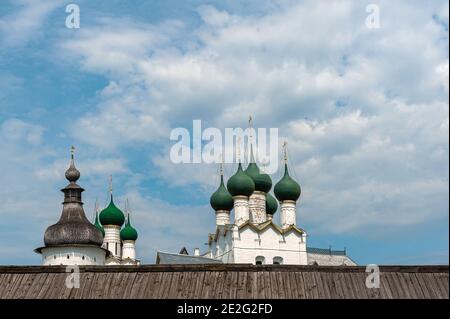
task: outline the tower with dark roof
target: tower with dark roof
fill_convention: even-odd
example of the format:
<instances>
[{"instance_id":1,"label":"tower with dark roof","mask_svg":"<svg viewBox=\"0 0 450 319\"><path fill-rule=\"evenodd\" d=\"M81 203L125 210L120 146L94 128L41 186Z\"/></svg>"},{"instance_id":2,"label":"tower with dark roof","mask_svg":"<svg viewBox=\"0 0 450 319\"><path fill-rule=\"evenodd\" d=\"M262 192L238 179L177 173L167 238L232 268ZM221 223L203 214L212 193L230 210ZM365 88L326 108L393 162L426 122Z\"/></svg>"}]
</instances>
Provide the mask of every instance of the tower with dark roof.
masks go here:
<instances>
[{"instance_id":1,"label":"tower with dark roof","mask_svg":"<svg viewBox=\"0 0 450 319\"><path fill-rule=\"evenodd\" d=\"M80 177L80 173L75 166L74 155L74 149L72 146L71 153L71 159L69 167L64 174L69 184L61 190L64 194L63 209L60 218L58 222L48 227L44 235L44 247L36 248L36 252L42 254L43 262L44 265L104 265L107 252L101 246L103 242L103 235L101 231L87 219L83 208L82 195L84 189L76 183Z\"/></svg>"}]
</instances>

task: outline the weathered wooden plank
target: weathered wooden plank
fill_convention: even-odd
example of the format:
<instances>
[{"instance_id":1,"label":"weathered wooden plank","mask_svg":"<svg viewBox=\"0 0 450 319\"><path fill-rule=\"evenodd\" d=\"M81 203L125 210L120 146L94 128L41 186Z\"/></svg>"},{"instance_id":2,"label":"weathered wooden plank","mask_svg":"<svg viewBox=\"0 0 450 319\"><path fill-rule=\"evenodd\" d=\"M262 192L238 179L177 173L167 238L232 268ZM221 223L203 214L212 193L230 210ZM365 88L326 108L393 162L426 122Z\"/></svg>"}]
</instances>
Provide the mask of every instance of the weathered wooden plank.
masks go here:
<instances>
[{"instance_id":1,"label":"weathered wooden plank","mask_svg":"<svg viewBox=\"0 0 450 319\"><path fill-rule=\"evenodd\" d=\"M212 294L213 298L217 299L221 299L223 295L223 290L225 282L224 283L225 276L225 272L219 272L217 277L217 281L213 291L212 290Z\"/></svg>"},{"instance_id":2,"label":"weathered wooden plank","mask_svg":"<svg viewBox=\"0 0 450 319\"><path fill-rule=\"evenodd\" d=\"M296 284L298 288L297 293L297 298L300 299L306 299L306 296L304 282L303 277L301 272L294 272L295 280L296 280Z\"/></svg>"},{"instance_id":3,"label":"weathered wooden plank","mask_svg":"<svg viewBox=\"0 0 450 319\"><path fill-rule=\"evenodd\" d=\"M8 284L5 291L4 296L5 299L11 299L15 292L22 279L24 275L23 273L21 274L13 274L11 279Z\"/></svg>"},{"instance_id":4,"label":"weathered wooden plank","mask_svg":"<svg viewBox=\"0 0 450 319\"><path fill-rule=\"evenodd\" d=\"M47 292L46 298L49 299L57 299L61 297L62 293L66 288L66 280L68 273L63 272L65 273L56 273L52 274L54 279L53 278L52 284L51 286Z\"/></svg>"},{"instance_id":5,"label":"weathered wooden plank","mask_svg":"<svg viewBox=\"0 0 450 319\"><path fill-rule=\"evenodd\" d=\"M85 297L89 292L92 285L92 280L95 274L95 273L88 272L88 273L83 272L81 273L80 274L80 287L81 288L72 290L72 291L69 297L71 299L81 299Z\"/></svg>"},{"instance_id":6,"label":"weathered wooden plank","mask_svg":"<svg viewBox=\"0 0 450 319\"><path fill-rule=\"evenodd\" d=\"M146 273L141 272L136 274L136 277L133 284L130 296L131 299L136 299L140 298L141 294L141 290L142 291L146 288L144 287L146 276L147 278L147 273Z\"/></svg>"},{"instance_id":7,"label":"weathered wooden plank","mask_svg":"<svg viewBox=\"0 0 450 319\"><path fill-rule=\"evenodd\" d=\"M231 272L231 271L229 272L225 272L224 279L223 298L230 298L231 293L230 292L232 284L233 274L236 272Z\"/></svg>"},{"instance_id":8,"label":"weathered wooden plank","mask_svg":"<svg viewBox=\"0 0 450 319\"><path fill-rule=\"evenodd\" d=\"M257 278L257 273L255 272L246 272L246 280L245 289L244 293L243 298L248 299L252 299L258 298L257 296L259 292L258 293Z\"/></svg>"},{"instance_id":9,"label":"weathered wooden plank","mask_svg":"<svg viewBox=\"0 0 450 319\"><path fill-rule=\"evenodd\" d=\"M385 280L385 282L389 288L390 292L394 299L398 298L399 294L400 293L401 293L400 289L401 289L399 285L396 283L396 279L391 272L383 272L382 274L381 272L380 280ZM366 290L369 291L369 289Z\"/></svg>"},{"instance_id":10,"label":"weathered wooden plank","mask_svg":"<svg viewBox=\"0 0 450 319\"><path fill-rule=\"evenodd\" d=\"M172 272L172 277L170 285L165 291L163 298L166 299L175 299L178 294L178 285L179 279L182 273L180 272L174 272L173 274Z\"/></svg>"},{"instance_id":11,"label":"weathered wooden plank","mask_svg":"<svg viewBox=\"0 0 450 319\"><path fill-rule=\"evenodd\" d=\"M160 295L162 288L163 272L154 272L152 273L147 273L145 274L145 278L140 293L139 298L150 299L160 299Z\"/></svg>"},{"instance_id":12,"label":"weathered wooden plank","mask_svg":"<svg viewBox=\"0 0 450 319\"><path fill-rule=\"evenodd\" d=\"M200 274L197 274L195 284L194 286L192 298L197 299L201 298L201 292L203 288L204 284L204 282L205 272L201 272Z\"/></svg>"},{"instance_id":13,"label":"weathered wooden plank","mask_svg":"<svg viewBox=\"0 0 450 319\"><path fill-rule=\"evenodd\" d=\"M262 298L271 298L271 294L268 288L270 285L270 277L268 272L261 272L259 273L261 281L261 286Z\"/></svg>"},{"instance_id":14,"label":"weathered wooden plank","mask_svg":"<svg viewBox=\"0 0 450 319\"><path fill-rule=\"evenodd\" d=\"M444 276L443 274L439 273L434 273L430 275L435 279L436 285L439 289L439 298L444 299L448 299L449 295L449 290L448 286L449 286L448 276Z\"/></svg>"},{"instance_id":15,"label":"weathered wooden plank","mask_svg":"<svg viewBox=\"0 0 450 319\"><path fill-rule=\"evenodd\" d=\"M30 274L23 274L22 280L18 283L17 289L9 296L14 299L23 299L25 294L29 287L33 279L33 276Z\"/></svg>"},{"instance_id":16,"label":"weathered wooden plank","mask_svg":"<svg viewBox=\"0 0 450 319\"><path fill-rule=\"evenodd\" d=\"M29 288L24 297L24 298L28 299L32 299L34 298L38 295L40 290L45 282L46 279L48 275L47 273L36 274L36 276L33 276L34 278L32 285Z\"/></svg>"},{"instance_id":17,"label":"weathered wooden plank","mask_svg":"<svg viewBox=\"0 0 450 319\"><path fill-rule=\"evenodd\" d=\"M238 275L237 280L237 287L236 298L239 299L244 299L246 295L247 281L247 272L238 272L237 275Z\"/></svg>"},{"instance_id":18,"label":"weathered wooden plank","mask_svg":"<svg viewBox=\"0 0 450 319\"><path fill-rule=\"evenodd\" d=\"M47 276L41 288L38 293L37 297L35 298L40 299L46 298L48 292L50 288L53 284L54 279L55 275L54 273L47 273Z\"/></svg>"},{"instance_id":19,"label":"weathered wooden plank","mask_svg":"<svg viewBox=\"0 0 450 319\"><path fill-rule=\"evenodd\" d=\"M127 275L124 279L124 287L122 297L122 299L130 299L134 284L134 282L137 276L137 273L127 273Z\"/></svg>"},{"instance_id":20,"label":"weathered wooden plank","mask_svg":"<svg viewBox=\"0 0 450 319\"><path fill-rule=\"evenodd\" d=\"M395 297L392 295L392 291L389 285L389 282L386 277L384 273L380 273L380 298L383 299L392 299ZM359 290L357 293L357 296L361 295L360 294Z\"/></svg>"},{"instance_id":21,"label":"weathered wooden plank","mask_svg":"<svg viewBox=\"0 0 450 319\"><path fill-rule=\"evenodd\" d=\"M277 266L272 267L241 266L243 270L237 271L235 267L210 268L203 264L198 269L190 271L173 271L180 268L169 268L170 271L156 271L153 267L143 269L124 267L120 273L116 267L113 272L107 267L81 268L79 289L68 289L64 284L69 273L65 273L65 268L55 267L47 267L48 271L39 273L34 270L28 273L22 270L0 274L0 298L7 298L207 298L266 298L270 299L281 298L448 298L448 268L439 268L447 271L438 272L433 268L428 274L422 267L396 268L400 271L381 272L380 289L369 289L365 287L366 272L350 267L339 271L315 271L317 267L310 267L308 271L303 268L293 267L281 268ZM194 269L189 267L180 269Z\"/></svg>"}]
</instances>

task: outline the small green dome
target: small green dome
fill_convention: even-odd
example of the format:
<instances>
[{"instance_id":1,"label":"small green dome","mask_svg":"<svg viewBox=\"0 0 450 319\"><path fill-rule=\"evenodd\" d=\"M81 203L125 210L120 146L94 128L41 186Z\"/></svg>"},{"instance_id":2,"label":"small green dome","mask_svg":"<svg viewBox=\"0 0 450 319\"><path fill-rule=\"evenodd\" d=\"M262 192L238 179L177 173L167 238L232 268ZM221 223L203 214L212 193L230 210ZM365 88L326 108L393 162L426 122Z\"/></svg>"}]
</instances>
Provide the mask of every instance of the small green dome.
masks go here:
<instances>
[{"instance_id":1,"label":"small green dome","mask_svg":"<svg viewBox=\"0 0 450 319\"><path fill-rule=\"evenodd\" d=\"M109 205L104 209L101 212L99 218L100 216L100 221L102 225L113 225L120 226L124 225L125 217L123 213L114 203L112 193Z\"/></svg>"},{"instance_id":2,"label":"small green dome","mask_svg":"<svg viewBox=\"0 0 450 319\"><path fill-rule=\"evenodd\" d=\"M261 173L254 179L255 185L255 189L263 192L268 193L270 190L272 186L272 181L269 175L265 173Z\"/></svg>"},{"instance_id":3,"label":"small green dome","mask_svg":"<svg viewBox=\"0 0 450 319\"><path fill-rule=\"evenodd\" d=\"M219 187L212 195L210 199L210 203L213 209L216 211L222 210L229 211L232 209L234 204L232 196L226 188L223 181L223 175L221 175L221 182Z\"/></svg>"},{"instance_id":4,"label":"small green dome","mask_svg":"<svg viewBox=\"0 0 450 319\"><path fill-rule=\"evenodd\" d=\"M301 194L301 190L299 184L289 176L287 165L285 163L285 172L283 178L274 186L274 191L276 198L280 201L288 200L297 201Z\"/></svg>"},{"instance_id":5,"label":"small green dome","mask_svg":"<svg viewBox=\"0 0 450 319\"><path fill-rule=\"evenodd\" d=\"M102 234L104 238L105 235L105 231L103 227L102 226L99 221L98 212L96 212L95 221L94 220L94 225Z\"/></svg>"},{"instance_id":6,"label":"small green dome","mask_svg":"<svg viewBox=\"0 0 450 319\"><path fill-rule=\"evenodd\" d=\"M120 231L120 237L122 241L128 240L135 241L137 240L138 236L136 229L132 227L130 221L130 217L128 213L127 220L125 227Z\"/></svg>"},{"instance_id":7,"label":"small green dome","mask_svg":"<svg viewBox=\"0 0 450 319\"><path fill-rule=\"evenodd\" d=\"M248 166L245 172L249 177L251 177L255 184L255 190L264 192L268 192L272 186L272 182L269 175L268 175L264 173L260 173L260 170L255 162L251 162Z\"/></svg>"},{"instance_id":8,"label":"small green dome","mask_svg":"<svg viewBox=\"0 0 450 319\"><path fill-rule=\"evenodd\" d=\"M267 193L266 196L266 213L270 215L272 215L277 211L278 207L278 203L276 199L269 193Z\"/></svg>"},{"instance_id":9,"label":"small green dome","mask_svg":"<svg viewBox=\"0 0 450 319\"><path fill-rule=\"evenodd\" d=\"M228 190L232 196L236 196L240 195L245 196L250 196L254 192L255 188L255 184L253 180L243 171L241 163L239 163L238 169L236 173L228 180L227 185Z\"/></svg>"}]
</instances>

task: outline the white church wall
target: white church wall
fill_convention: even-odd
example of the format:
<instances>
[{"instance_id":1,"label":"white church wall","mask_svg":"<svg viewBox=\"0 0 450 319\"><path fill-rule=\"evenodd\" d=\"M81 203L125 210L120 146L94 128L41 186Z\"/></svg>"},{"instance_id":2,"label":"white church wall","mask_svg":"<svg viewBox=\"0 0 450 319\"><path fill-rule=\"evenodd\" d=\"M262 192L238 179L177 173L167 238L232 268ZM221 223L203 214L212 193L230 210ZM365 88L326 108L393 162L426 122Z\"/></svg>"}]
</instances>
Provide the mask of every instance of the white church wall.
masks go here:
<instances>
[{"instance_id":1,"label":"white church wall","mask_svg":"<svg viewBox=\"0 0 450 319\"><path fill-rule=\"evenodd\" d=\"M95 247L48 247L42 249L42 257L43 265L104 265L106 253L103 249Z\"/></svg>"},{"instance_id":2,"label":"white church wall","mask_svg":"<svg viewBox=\"0 0 450 319\"><path fill-rule=\"evenodd\" d=\"M258 232L250 227L241 229L240 236L240 240L236 240L234 243L233 252L235 263L250 263L255 264L256 258L260 256L264 257L265 264L273 264L274 260L282 259L282 264L296 264L305 265L307 264L306 243L301 241L301 237L298 233L292 232L288 232L283 241L283 236L277 231L271 227L269 227L262 232L260 232L258 237Z\"/></svg>"}]
</instances>

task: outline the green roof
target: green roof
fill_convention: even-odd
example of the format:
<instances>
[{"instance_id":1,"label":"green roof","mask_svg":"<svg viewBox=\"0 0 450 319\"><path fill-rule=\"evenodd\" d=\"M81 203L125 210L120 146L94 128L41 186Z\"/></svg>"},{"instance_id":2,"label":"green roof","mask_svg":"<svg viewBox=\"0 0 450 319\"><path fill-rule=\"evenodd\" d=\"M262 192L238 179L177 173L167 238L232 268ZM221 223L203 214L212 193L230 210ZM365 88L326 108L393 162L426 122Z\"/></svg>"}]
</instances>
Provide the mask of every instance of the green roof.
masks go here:
<instances>
[{"instance_id":1,"label":"green roof","mask_svg":"<svg viewBox=\"0 0 450 319\"><path fill-rule=\"evenodd\" d=\"M234 204L233 199L231 195L224 185L223 176L222 174L221 176L221 180L219 188L213 193L210 199L210 203L213 209L216 211L222 210L229 211L232 209Z\"/></svg>"},{"instance_id":2,"label":"green roof","mask_svg":"<svg viewBox=\"0 0 450 319\"><path fill-rule=\"evenodd\" d=\"M285 172L283 178L276 184L274 188L274 192L276 197L279 201L290 200L297 201L300 196L301 192L300 185L294 180L290 177L288 171L287 164L285 164Z\"/></svg>"},{"instance_id":3,"label":"green roof","mask_svg":"<svg viewBox=\"0 0 450 319\"><path fill-rule=\"evenodd\" d=\"M272 215L277 211L278 207L278 203L276 199L269 193L267 193L266 196L266 213Z\"/></svg>"},{"instance_id":4,"label":"green roof","mask_svg":"<svg viewBox=\"0 0 450 319\"><path fill-rule=\"evenodd\" d=\"M98 215L98 212L96 212L94 224L94 225L102 234L104 238L105 235L105 231L104 229L100 223Z\"/></svg>"},{"instance_id":5,"label":"green roof","mask_svg":"<svg viewBox=\"0 0 450 319\"><path fill-rule=\"evenodd\" d=\"M232 196L236 196L240 195L245 196L250 196L254 192L255 188L255 184L253 180L243 171L241 163L239 163L238 169L236 173L228 180L227 185L228 190Z\"/></svg>"},{"instance_id":6,"label":"green roof","mask_svg":"<svg viewBox=\"0 0 450 319\"><path fill-rule=\"evenodd\" d=\"M113 225L120 226L124 225L125 217L122 211L114 204L113 199L113 195L111 194L110 202L108 206L104 209L101 212L99 218L100 216L100 221L102 225Z\"/></svg>"},{"instance_id":7,"label":"green roof","mask_svg":"<svg viewBox=\"0 0 450 319\"><path fill-rule=\"evenodd\" d=\"M268 192L271 188L272 186L272 182L270 176L264 173L261 173L259 168L255 162L251 162L245 171L246 174L254 181L255 185L255 190L264 192Z\"/></svg>"},{"instance_id":8,"label":"green roof","mask_svg":"<svg viewBox=\"0 0 450 319\"><path fill-rule=\"evenodd\" d=\"M122 229L120 233L120 237L122 241L129 240L136 241L138 237L138 235L136 229L131 226L130 217L129 213L127 216L127 221L124 228Z\"/></svg>"}]
</instances>

